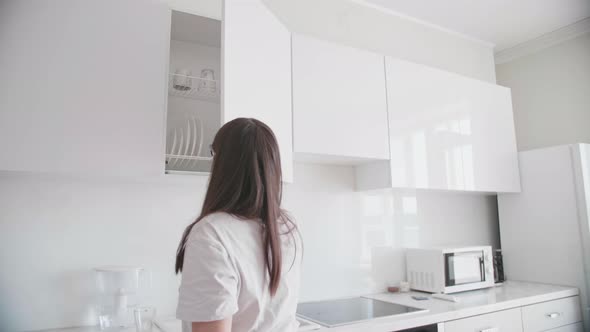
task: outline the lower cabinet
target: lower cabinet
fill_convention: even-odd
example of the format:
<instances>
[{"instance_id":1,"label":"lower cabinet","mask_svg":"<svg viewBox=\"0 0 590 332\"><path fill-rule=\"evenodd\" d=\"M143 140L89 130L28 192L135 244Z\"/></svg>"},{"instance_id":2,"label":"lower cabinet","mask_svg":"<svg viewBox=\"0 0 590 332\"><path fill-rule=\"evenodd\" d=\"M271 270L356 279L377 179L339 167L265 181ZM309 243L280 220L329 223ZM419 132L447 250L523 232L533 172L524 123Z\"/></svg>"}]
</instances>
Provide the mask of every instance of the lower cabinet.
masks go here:
<instances>
[{"instance_id":1,"label":"lower cabinet","mask_svg":"<svg viewBox=\"0 0 590 332\"><path fill-rule=\"evenodd\" d=\"M582 320L579 297L575 296L557 300L540 303L522 307L522 311L523 327L526 332L540 332L562 327L576 323ZM574 329L565 329L564 331L577 331ZM561 328L554 331L562 331Z\"/></svg>"},{"instance_id":2,"label":"lower cabinet","mask_svg":"<svg viewBox=\"0 0 590 332\"><path fill-rule=\"evenodd\" d=\"M523 332L521 314L521 308L515 309L505 310L458 320L446 322L444 325L444 332L475 332Z\"/></svg>"},{"instance_id":3,"label":"lower cabinet","mask_svg":"<svg viewBox=\"0 0 590 332\"><path fill-rule=\"evenodd\" d=\"M578 323L572 324L545 331L546 332L584 332L583 328L583 324L580 322Z\"/></svg>"},{"instance_id":4,"label":"lower cabinet","mask_svg":"<svg viewBox=\"0 0 590 332\"><path fill-rule=\"evenodd\" d=\"M517 308L489 313L452 321L448 321L444 323L444 332L584 332L583 327L579 296L574 296L561 299L533 304Z\"/></svg>"}]
</instances>

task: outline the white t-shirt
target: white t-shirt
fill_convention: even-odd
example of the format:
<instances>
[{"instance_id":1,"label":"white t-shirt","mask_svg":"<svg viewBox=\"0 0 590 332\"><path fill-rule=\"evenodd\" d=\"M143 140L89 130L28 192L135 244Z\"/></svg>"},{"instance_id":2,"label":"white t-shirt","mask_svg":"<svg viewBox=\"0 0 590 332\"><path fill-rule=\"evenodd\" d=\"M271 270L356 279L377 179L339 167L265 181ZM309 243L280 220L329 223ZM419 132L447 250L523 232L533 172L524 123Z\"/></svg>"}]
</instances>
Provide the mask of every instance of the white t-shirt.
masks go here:
<instances>
[{"instance_id":1,"label":"white t-shirt","mask_svg":"<svg viewBox=\"0 0 590 332\"><path fill-rule=\"evenodd\" d=\"M283 244L282 248L283 256L282 273L277 292L274 297L270 296L268 275L264 259L263 232L264 227L259 221L239 219L226 213L215 213L204 218L193 227L186 243L181 285L179 289L179 298L176 317L183 321L183 332L191 332L191 322L222 320L232 316L232 332L253 331L272 331L283 332L296 331L299 325L296 319L296 309L298 298L300 280L301 246L298 236L285 235L281 237Z\"/></svg>"}]
</instances>

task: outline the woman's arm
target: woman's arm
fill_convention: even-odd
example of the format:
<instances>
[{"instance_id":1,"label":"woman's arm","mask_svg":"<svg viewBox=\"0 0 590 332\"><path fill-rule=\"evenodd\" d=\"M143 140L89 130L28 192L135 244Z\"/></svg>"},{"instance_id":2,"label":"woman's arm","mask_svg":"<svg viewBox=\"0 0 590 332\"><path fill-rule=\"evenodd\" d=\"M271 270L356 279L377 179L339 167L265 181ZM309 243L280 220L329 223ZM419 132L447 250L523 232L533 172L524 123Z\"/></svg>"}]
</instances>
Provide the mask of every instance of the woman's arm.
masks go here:
<instances>
[{"instance_id":1,"label":"woman's arm","mask_svg":"<svg viewBox=\"0 0 590 332\"><path fill-rule=\"evenodd\" d=\"M192 322L192 332L231 332L232 317L230 317L225 319L221 320L206 322Z\"/></svg>"}]
</instances>

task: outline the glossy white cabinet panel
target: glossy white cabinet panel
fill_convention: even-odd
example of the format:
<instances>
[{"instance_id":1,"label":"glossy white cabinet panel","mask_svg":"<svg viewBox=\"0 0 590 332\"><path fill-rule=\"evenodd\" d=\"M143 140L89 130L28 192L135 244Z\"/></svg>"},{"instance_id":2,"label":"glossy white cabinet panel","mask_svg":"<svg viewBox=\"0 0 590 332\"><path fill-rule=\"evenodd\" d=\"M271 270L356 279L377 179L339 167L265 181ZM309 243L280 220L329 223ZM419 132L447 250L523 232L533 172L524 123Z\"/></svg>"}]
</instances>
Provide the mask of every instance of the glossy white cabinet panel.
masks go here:
<instances>
[{"instance_id":1,"label":"glossy white cabinet panel","mask_svg":"<svg viewBox=\"0 0 590 332\"><path fill-rule=\"evenodd\" d=\"M572 297L526 306L522 308L522 313L523 325L525 332L539 332L571 324L577 323L582 321L582 317L579 296Z\"/></svg>"},{"instance_id":2,"label":"glossy white cabinet panel","mask_svg":"<svg viewBox=\"0 0 590 332\"><path fill-rule=\"evenodd\" d=\"M520 308L516 308L514 309L506 310L467 318L444 323L444 332L451 332L516 332L523 331Z\"/></svg>"},{"instance_id":3,"label":"glossy white cabinet panel","mask_svg":"<svg viewBox=\"0 0 590 332\"><path fill-rule=\"evenodd\" d=\"M222 114L224 123L239 117L250 117L258 119L270 126L277 138L281 153L282 173L284 182L292 182L293 174L291 91L291 56L290 33L286 28L265 6L260 0L225 0L223 13L222 62Z\"/></svg>"},{"instance_id":4,"label":"glossy white cabinet panel","mask_svg":"<svg viewBox=\"0 0 590 332\"><path fill-rule=\"evenodd\" d=\"M516 145L510 93L509 89L447 72L387 57L386 61L388 105L391 158L391 172L388 176L380 175L394 187L489 192L518 192L520 187ZM364 183L359 183L360 190L364 187Z\"/></svg>"},{"instance_id":5,"label":"glossy white cabinet panel","mask_svg":"<svg viewBox=\"0 0 590 332\"><path fill-rule=\"evenodd\" d=\"M382 55L343 46L295 33L292 37L293 69L293 98L294 148L297 160L310 161L346 163L355 164L371 159L389 159L387 117L384 66L384 59Z\"/></svg>"},{"instance_id":6,"label":"glossy white cabinet panel","mask_svg":"<svg viewBox=\"0 0 590 332\"><path fill-rule=\"evenodd\" d=\"M583 305L583 314L585 323L590 330L590 144L577 144L572 147L572 158L574 169L574 175L577 180L575 183L579 222L579 232L581 240L583 264L585 275L584 281L585 285L580 289L585 289L586 294L581 297Z\"/></svg>"},{"instance_id":7,"label":"glossy white cabinet panel","mask_svg":"<svg viewBox=\"0 0 590 332\"><path fill-rule=\"evenodd\" d=\"M122 1L113 0L80 2L75 0L45 1L7 1L0 11L0 50L0 152L0 170L8 170L119 175L155 175L164 173L164 117L166 97L166 74L170 33L170 11L164 2L136 0Z\"/></svg>"}]
</instances>

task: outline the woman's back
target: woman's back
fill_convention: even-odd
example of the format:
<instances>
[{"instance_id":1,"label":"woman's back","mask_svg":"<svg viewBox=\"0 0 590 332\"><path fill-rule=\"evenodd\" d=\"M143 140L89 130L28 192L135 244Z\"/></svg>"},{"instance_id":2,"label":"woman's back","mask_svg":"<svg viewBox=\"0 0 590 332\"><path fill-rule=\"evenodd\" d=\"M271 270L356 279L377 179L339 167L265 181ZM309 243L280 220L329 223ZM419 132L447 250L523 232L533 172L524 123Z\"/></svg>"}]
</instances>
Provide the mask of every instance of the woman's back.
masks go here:
<instances>
[{"instance_id":1,"label":"woman's back","mask_svg":"<svg viewBox=\"0 0 590 332\"><path fill-rule=\"evenodd\" d=\"M202 218L192 229L186 243L177 317L183 321L183 331L190 332L190 322L200 322L220 320L232 316L232 332L251 331L296 331L298 326L295 316L299 289L301 254L301 247L298 236L294 231L281 236L282 271L276 292L272 297L270 293L268 272L265 261L264 238L265 227L260 221L241 219L223 212L217 212Z\"/></svg>"},{"instance_id":2,"label":"woman's back","mask_svg":"<svg viewBox=\"0 0 590 332\"><path fill-rule=\"evenodd\" d=\"M216 134L211 146L212 164L208 187L199 217L185 229L177 250L175 269L177 273L182 272L182 278L177 315L182 321L191 322L191 332L292 331L296 329L296 307L298 295L300 258L297 251L301 251L298 229L281 206L282 196L282 179L280 153L276 138L271 129L259 120L246 118L238 118L225 123Z\"/></svg>"}]
</instances>

